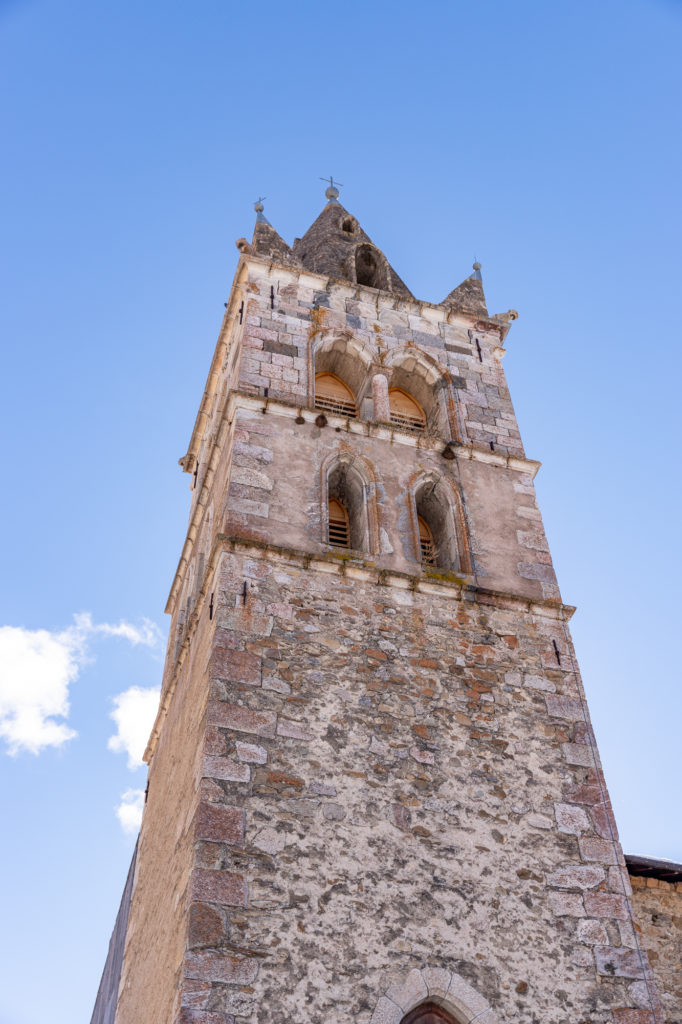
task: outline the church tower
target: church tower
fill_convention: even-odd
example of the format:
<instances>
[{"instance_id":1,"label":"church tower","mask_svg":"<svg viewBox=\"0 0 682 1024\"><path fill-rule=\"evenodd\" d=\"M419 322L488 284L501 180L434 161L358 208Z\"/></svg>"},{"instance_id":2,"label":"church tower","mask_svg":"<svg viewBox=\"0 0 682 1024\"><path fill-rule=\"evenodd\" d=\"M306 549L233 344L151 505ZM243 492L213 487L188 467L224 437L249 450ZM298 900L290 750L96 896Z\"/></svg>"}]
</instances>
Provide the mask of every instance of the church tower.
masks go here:
<instances>
[{"instance_id":1,"label":"church tower","mask_svg":"<svg viewBox=\"0 0 682 1024\"><path fill-rule=\"evenodd\" d=\"M148 798L121 926L108 1003L97 1024L509 1024L663 1024L652 975L633 917L630 888L567 625L573 610L562 602L532 484L539 465L524 452L501 361L514 312L489 315L479 266L438 305L418 300L344 206L332 179L320 217L290 248L269 223L259 202L253 241L239 240L239 263L187 454L180 461L193 487L189 526L168 601L171 626L160 707L147 750Z\"/></svg>"}]
</instances>

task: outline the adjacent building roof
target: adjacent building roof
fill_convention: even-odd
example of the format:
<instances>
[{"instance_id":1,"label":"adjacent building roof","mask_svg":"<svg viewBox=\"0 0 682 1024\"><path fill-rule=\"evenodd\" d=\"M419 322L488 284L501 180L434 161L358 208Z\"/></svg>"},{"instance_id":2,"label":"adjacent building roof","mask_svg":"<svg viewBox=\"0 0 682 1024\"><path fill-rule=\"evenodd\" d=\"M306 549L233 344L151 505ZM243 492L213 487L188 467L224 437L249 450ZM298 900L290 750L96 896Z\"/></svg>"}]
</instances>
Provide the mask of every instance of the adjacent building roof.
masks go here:
<instances>
[{"instance_id":1,"label":"adjacent building roof","mask_svg":"<svg viewBox=\"0 0 682 1024\"><path fill-rule=\"evenodd\" d=\"M630 855L624 855L629 874L635 876L653 878L671 883L682 882L682 864L666 860Z\"/></svg>"}]
</instances>

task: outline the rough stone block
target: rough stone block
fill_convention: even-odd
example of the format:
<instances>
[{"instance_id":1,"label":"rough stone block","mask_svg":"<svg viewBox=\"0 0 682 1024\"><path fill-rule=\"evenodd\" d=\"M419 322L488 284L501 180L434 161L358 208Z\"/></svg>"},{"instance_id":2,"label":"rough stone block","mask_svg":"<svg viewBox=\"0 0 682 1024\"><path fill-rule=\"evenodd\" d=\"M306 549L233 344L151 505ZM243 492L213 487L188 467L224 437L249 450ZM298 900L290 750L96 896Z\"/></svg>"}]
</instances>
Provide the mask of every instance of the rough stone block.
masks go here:
<instances>
[{"instance_id":1,"label":"rough stone block","mask_svg":"<svg viewBox=\"0 0 682 1024\"><path fill-rule=\"evenodd\" d=\"M230 650L224 647L215 647L211 656L211 664L210 673L211 679L224 679L231 683L241 683L247 686L260 686L260 658L246 650Z\"/></svg>"},{"instance_id":2,"label":"rough stone block","mask_svg":"<svg viewBox=\"0 0 682 1024\"><path fill-rule=\"evenodd\" d=\"M228 757L212 756L204 756L203 767L204 777L226 781L241 782L248 782L250 778L250 768L246 765L235 761Z\"/></svg>"},{"instance_id":3,"label":"rough stone block","mask_svg":"<svg viewBox=\"0 0 682 1024\"><path fill-rule=\"evenodd\" d=\"M420 970L412 969L402 985L391 986L386 992L386 997L405 1011L409 1010L427 997L428 993L428 988Z\"/></svg>"},{"instance_id":4,"label":"rough stone block","mask_svg":"<svg viewBox=\"0 0 682 1024\"><path fill-rule=\"evenodd\" d=\"M558 803L554 805L555 815L558 827L561 832L578 835L591 830L590 822L585 811L580 806Z\"/></svg>"},{"instance_id":5,"label":"rough stone block","mask_svg":"<svg viewBox=\"0 0 682 1024\"><path fill-rule=\"evenodd\" d=\"M195 868L192 877L192 895L194 899L222 905L242 907L246 906L247 896L247 888L244 876L223 871L209 871Z\"/></svg>"},{"instance_id":6,"label":"rough stone block","mask_svg":"<svg viewBox=\"0 0 682 1024\"><path fill-rule=\"evenodd\" d=\"M599 921L590 919L578 921L578 929L577 936L580 941L590 945L604 945L608 944L608 937L605 926Z\"/></svg>"},{"instance_id":7,"label":"rough stone block","mask_svg":"<svg viewBox=\"0 0 682 1024\"><path fill-rule=\"evenodd\" d=\"M258 973L258 963L254 960L233 956L229 954L211 951L195 951L186 953L185 960L185 977L214 982L220 982L228 984L247 985L255 981Z\"/></svg>"},{"instance_id":8,"label":"rough stone block","mask_svg":"<svg viewBox=\"0 0 682 1024\"><path fill-rule=\"evenodd\" d=\"M558 695L552 695L545 698L548 714L552 716L568 720L577 721L583 720L585 716L584 708L581 701Z\"/></svg>"},{"instance_id":9,"label":"rough stone block","mask_svg":"<svg viewBox=\"0 0 682 1024\"><path fill-rule=\"evenodd\" d=\"M181 1005L193 1009L201 1009L205 1008L212 987L210 983L194 979L186 979L183 985L181 1000ZM209 911L213 908L207 908Z\"/></svg>"},{"instance_id":10,"label":"rough stone block","mask_svg":"<svg viewBox=\"0 0 682 1024\"><path fill-rule=\"evenodd\" d=\"M585 907L589 916L625 920L629 918L628 906L625 897L617 894L601 892L585 893Z\"/></svg>"},{"instance_id":11,"label":"rough stone block","mask_svg":"<svg viewBox=\"0 0 682 1024\"><path fill-rule=\"evenodd\" d=\"M595 946L594 951L595 963L600 974L607 976L613 976L631 978L643 978L643 967L638 952L619 947L605 946Z\"/></svg>"},{"instance_id":12,"label":"rough stone block","mask_svg":"<svg viewBox=\"0 0 682 1024\"><path fill-rule=\"evenodd\" d=\"M308 729L306 729L302 723L280 718L277 727L277 735L288 738L303 740L311 740L312 736Z\"/></svg>"},{"instance_id":13,"label":"rough stone block","mask_svg":"<svg viewBox=\"0 0 682 1024\"><path fill-rule=\"evenodd\" d=\"M203 947L217 947L223 944L227 938L225 923L222 912L214 907L200 902L193 902L190 906L188 934L188 943L190 948ZM191 1005L196 1008L204 1008L211 987L209 983L193 981L193 985L201 986L200 991L193 991L191 1001L186 1001L186 995L183 991L183 1005Z\"/></svg>"},{"instance_id":14,"label":"rough stone block","mask_svg":"<svg viewBox=\"0 0 682 1024\"><path fill-rule=\"evenodd\" d=\"M378 1002L371 1018L371 1024L399 1024L404 1015L402 1009L389 999L382 997Z\"/></svg>"},{"instance_id":15,"label":"rough stone block","mask_svg":"<svg viewBox=\"0 0 682 1024\"><path fill-rule=\"evenodd\" d=\"M452 973L446 969L426 967L422 969L422 973L428 992L429 998L442 998L446 995L452 979Z\"/></svg>"},{"instance_id":16,"label":"rough stone block","mask_svg":"<svg viewBox=\"0 0 682 1024\"><path fill-rule=\"evenodd\" d=\"M196 817L196 838L235 845L241 844L244 838L245 818L244 811L239 808L205 803L200 803Z\"/></svg>"},{"instance_id":17,"label":"rough stone block","mask_svg":"<svg viewBox=\"0 0 682 1024\"><path fill-rule=\"evenodd\" d=\"M228 1014L218 1011L206 1011L187 1008L182 1008L178 1024L235 1024L235 1019L232 1014Z\"/></svg>"},{"instance_id":18,"label":"rough stone block","mask_svg":"<svg viewBox=\"0 0 682 1024\"><path fill-rule=\"evenodd\" d=\"M268 757L268 751L261 745L245 743L241 741L237 741L236 746L236 752L239 760L250 764L266 764Z\"/></svg>"},{"instance_id":19,"label":"rough stone block","mask_svg":"<svg viewBox=\"0 0 682 1024\"><path fill-rule=\"evenodd\" d=\"M654 1016L652 1011L643 1009L623 1008L617 1008L613 1010L613 1016L614 1024L654 1024Z\"/></svg>"},{"instance_id":20,"label":"rough stone block","mask_svg":"<svg viewBox=\"0 0 682 1024\"><path fill-rule=\"evenodd\" d=\"M586 767L594 767L594 757L591 749L588 745L573 743L563 743L562 747L565 759L568 763Z\"/></svg>"},{"instance_id":21,"label":"rough stone block","mask_svg":"<svg viewBox=\"0 0 682 1024\"><path fill-rule=\"evenodd\" d=\"M579 842L579 846L582 858L586 861L596 861L605 864L617 864L616 852L613 843L607 840L592 838L581 838Z\"/></svg>"},{"instance_id":22,"label":"rough stone block","mask_svg":"<svg viewBox=\"0 0 682 1024\"><path fill-rule=\"evenodd\" d=\"M570 865L548 874L547 881L549 885L570 889L576 888L585 890L593 888L602 882L606 878L604 869L598 866L586 865Z\"/></svg>"},{"instance_id":23,"label":"rough stone block","mask_svg":"<svg viewBox=\"0 0 682 1024\"><path fill-rule=\"evenodd\" d=\"M470 1020L474 1017L484 1019L484 1014L490 1010L489 1004L479 992L457 974L453 974L447 996L448 1000L452 1002L456 1009L461 1012L465 1019Z\"/></svg>"},{"instance_id":24,"label":"rough stone block","mask_svg":"<svg viewBox=\"0 0 682 1024\"><path fill-rule=\"evenodd\" d=\"M585 911L581 894L568 892L549 892L550 904L556 916L565 916L582 917L585 915Z\"/></svg>"},{"instance_id":25,"label":"rough stone block","mask_svg":"<svg viewBox=\"0 0 682 1024\"><path fill-rule=\"evenodd\" d=\"M213 700L209 705L209 721L214 725L270 738L274 737L277 719L276 713L265 711L259 711L246 707Z\"/></svg>"}]
</instances>

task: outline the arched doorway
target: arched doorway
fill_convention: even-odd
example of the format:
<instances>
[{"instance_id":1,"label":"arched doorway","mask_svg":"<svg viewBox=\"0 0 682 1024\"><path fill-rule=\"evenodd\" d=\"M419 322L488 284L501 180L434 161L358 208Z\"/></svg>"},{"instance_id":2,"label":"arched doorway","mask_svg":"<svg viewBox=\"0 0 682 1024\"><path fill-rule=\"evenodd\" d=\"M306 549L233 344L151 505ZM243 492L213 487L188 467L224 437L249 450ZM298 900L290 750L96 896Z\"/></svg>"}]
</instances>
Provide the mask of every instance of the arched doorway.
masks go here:
<instances>
[{"instance_id":1,"label":"arched doorway","mask_svg":"<svg viewBox=\"0 0 682 1024\"><path fill-rule=\"evenodd\" d=\"M430 1002L419 1006L406 1015L401 1022L401 1024L458 1024L453 1017L434 1003Z\"/></svg>"}]
</instances>

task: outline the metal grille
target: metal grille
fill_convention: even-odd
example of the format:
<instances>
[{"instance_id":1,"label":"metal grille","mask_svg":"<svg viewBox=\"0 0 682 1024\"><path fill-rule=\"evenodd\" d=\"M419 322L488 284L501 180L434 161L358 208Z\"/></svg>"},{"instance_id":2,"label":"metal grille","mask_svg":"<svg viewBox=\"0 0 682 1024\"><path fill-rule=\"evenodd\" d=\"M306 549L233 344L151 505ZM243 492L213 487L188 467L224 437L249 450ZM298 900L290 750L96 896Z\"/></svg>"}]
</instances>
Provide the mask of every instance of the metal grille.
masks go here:
<instances>
[{"instance_id":1,"label":"metal grille","mask_svg":"<svg viewBox=\"0 0 682 1024\"><path fill-rule=\"evenodd\" d=\"M435 566L436 562L434 541L430 529L424 520L418 516L419 526L419 537L420 543L421 561L423 565Z\"/></svg>"},{"instance_id":2,"label":"metal grille","mask_svg":"<svg viewBox=\"0 0 682 1024\"><path fill-rule=\"evenodd\" d=\"M390 421L395 425L414 432L419 432L424 430L425 424L423 417L412 416L396 413L391 410Z\"/></svg>"},{"instance_id":3,"label":"metal grille","mask_svg":"<svg viewBox=\"0 0 682 1024\"><path fill-rule=\"evenodd\" d=\"M330 499L329 504L329 517L328 540L330 545L343 548L350 548L350 530L348 514L343 505L337 499Z\"/></svg>"},{"instance_id":4,"label":"metal grille","mask_svg":"<svg viewBox=\"0 0 682 1024\"><path fill-rule=\"evenodd\" d=\"M344 416L353 418L357 418L357 411L354 403L347 401L336 399L317 393L315 397L315 407Z\"/></svg>"},{"instance_id":5,"label":"metal grille","mask_svg":"<svg viewBox=\"0 0 682 1024\"><path fill-rule=\"evenodd\" d=\"M424 431L426 425L426 418L419 404L410 396L400 389L395 388L389 390L390 421L396 425L412 432Z\"/></svg>"},{"instance_id":6,"label":"metal grille","mask_svg":"<svg viewBox=\"0 0 682 1024\"><path fill-rule=\"evenodd\" d=\"M347 386L338 378L334 375L329 373L316 374L315 385L315 407L347 417L357 418L357 411L353 394Z\"/></svg>"}]
</instances>

